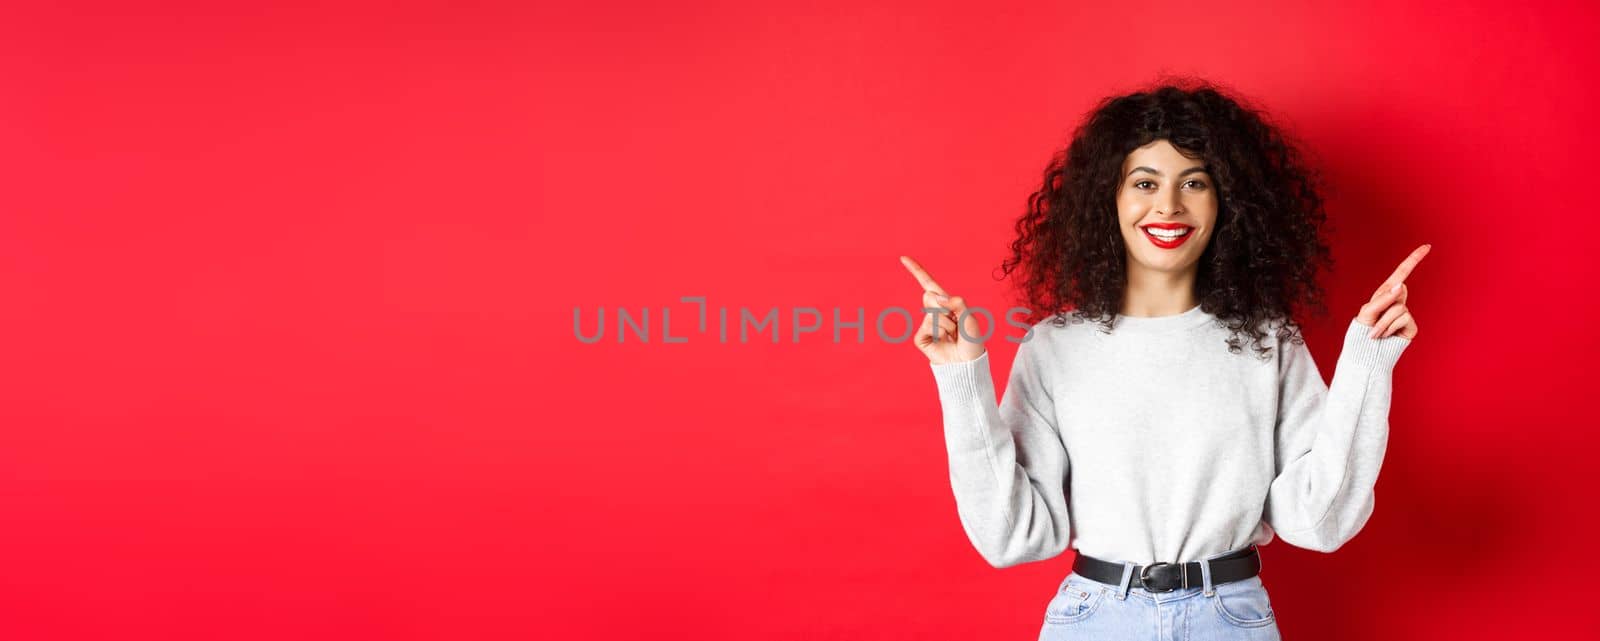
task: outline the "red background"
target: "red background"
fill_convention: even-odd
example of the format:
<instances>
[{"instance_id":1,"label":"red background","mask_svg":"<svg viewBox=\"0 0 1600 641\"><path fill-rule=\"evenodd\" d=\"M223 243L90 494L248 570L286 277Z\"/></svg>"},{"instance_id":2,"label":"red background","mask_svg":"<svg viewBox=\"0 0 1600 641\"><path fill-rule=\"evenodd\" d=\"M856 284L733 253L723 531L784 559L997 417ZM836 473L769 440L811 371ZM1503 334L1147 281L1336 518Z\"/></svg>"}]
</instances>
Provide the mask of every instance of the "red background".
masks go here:
<instances>
[{"instance_id":1,"label":"red background","mask_svg":"<svg viewBox=\"0 0 1600 641\"><path fill-rule=\"evenodd\" d=\"M1295 639L1497 638L1503 630L1575 630L1596 597L1593 359L1595 178L1595 6L1348 2L1306 4L1040 3L978 7L969 3L503 3L63 4L0 25L4 215L0 217L1 424L0 636L9 639L818 639L1032 639L1071 554L998 572L964 539L949 490L937 401L926 359L907 343L830 343L831 328L789 341L791 309L916 306L920 290L895 257L910 253L972 304L1002 308L1008 291L989 278L1046 160L1097 97L1134 88L1165 71L1210 77L1262 102L1303 140L1329 175L1336 258L1329 317L1310 323L1311 349L1330 377L1339 333L1371 290L1418 244L1434 246L1409 283L1420 335L1397 368L1391 437L1375 515L1358 538L1330 556L1275 543L1264 547L1265 574L1285 636ZM575 340L572 311L673 307L678 344ZM784 342L723 343L690 330L695 294L717 307L781 310ZM1009 371L1015 345L993 344L997 378Z\"/></svg>"}]
</instances>

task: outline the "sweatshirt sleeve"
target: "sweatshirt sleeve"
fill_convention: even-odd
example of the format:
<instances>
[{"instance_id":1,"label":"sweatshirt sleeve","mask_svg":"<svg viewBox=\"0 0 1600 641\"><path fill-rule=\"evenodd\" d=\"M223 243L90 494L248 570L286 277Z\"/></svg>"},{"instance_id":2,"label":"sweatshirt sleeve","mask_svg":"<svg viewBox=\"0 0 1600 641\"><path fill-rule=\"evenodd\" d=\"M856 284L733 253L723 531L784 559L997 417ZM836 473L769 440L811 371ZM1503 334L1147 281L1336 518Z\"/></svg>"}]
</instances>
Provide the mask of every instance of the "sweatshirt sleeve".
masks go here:
<instances>
[{"instance_id":1,"label":"sweatshirt sleeve","mask_svg":"<svg viewBox=\"0 0 1600 641\"><path fill-rule=\"evenodd\" d=\"M1281 342L1279 411L1276 426L1276 477L1271 484L1263 517L1279 537L1296 547L1331 553L1355 536L1371 516L1375 503L1374 489L1388 441L1393 368L1410 341L1398 335L1375 339L1368 336L1372 327L1353 320L1347 330L1331 386L1326 385L1306 345Z\"/></svg>"},{"instance_id":2,"label":"sweatshirt sleeve","mask_svg":"<svg viewBox=\"0 0 1600 641\"><path fill-rule=\"evenodd\" d=\"M941 404L953 492L961 525L980 555L993 567L1002 568L1051 558L1063 552L1069 543L1070 525L1065 489L1070 463L1056 424L1054 407L1036 352L1044 341L1036 337L1019 345L1003 400L997 408L988 352L973 361L932 365Z\"/></svg>"}]
</instances>

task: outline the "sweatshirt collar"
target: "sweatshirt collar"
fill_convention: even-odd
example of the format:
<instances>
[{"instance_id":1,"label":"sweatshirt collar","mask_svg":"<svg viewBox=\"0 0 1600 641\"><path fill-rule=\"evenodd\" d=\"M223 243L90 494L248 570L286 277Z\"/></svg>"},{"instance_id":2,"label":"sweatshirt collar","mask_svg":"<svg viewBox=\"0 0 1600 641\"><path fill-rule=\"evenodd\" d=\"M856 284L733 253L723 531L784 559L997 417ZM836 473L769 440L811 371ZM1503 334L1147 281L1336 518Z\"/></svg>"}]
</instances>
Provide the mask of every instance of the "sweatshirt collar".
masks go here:
<instances>
[{"instance_id":1,"label":"sweatshirt collar","mask_svg":"<svg viewBox=\"0 0 1600 641\"><path fill-rule=\"evenodd\" d=\"M1199 304L1181 314L1151 317L1115 315L1112 332L1141 333L1157 333L1182 330L1200 326L1215 317L1203 311Z\"/></svg>"}]
</instances>

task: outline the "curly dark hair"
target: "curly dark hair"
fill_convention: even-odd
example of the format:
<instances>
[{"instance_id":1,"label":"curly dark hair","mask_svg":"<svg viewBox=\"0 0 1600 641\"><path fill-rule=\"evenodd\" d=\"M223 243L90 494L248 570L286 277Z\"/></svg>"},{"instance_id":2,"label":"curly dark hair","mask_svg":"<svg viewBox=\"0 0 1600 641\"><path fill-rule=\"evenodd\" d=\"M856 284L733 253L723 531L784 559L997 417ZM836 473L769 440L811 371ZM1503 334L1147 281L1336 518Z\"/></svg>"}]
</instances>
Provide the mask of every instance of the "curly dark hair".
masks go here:
<instances>
[{"instance_id":1,"label":"curly dark hair","mask_svg":"<svg viewBox=\"0 0 1600 641\"><path fill-rule=\"evenodd\" d=\"M1015 223L1016 238L998 279L1022 269L1015 285L1031 315L1030 324L1048 316L1057 327L1071 322L1097 321L1110 331L1126 290L1126 249L1119 227L1116 200L1123 160L1133 150L1162 138L1186 155L1204 160L1219 192L1216 231L1199 260L1195 294L1203 311L1213 314L1233 332L1227 342L1230 353L1241 353L1241 335L1249 335L1260 358L1266 358L1272 347L1262 344L1270 325L1276 324L1277 339L1303 342L1294 313L1308 311L1324 317L1327 312L1317 278L1319 270L1332 268L1333 258L1321 235L1327 225L1318 173L1306 163L1300 150L1265 113L1207 80L1172 79L1133 93L1101 99L1074 132L1067 148L1056 153L1044 172L1042 187L1029 197L1027 210Z\"/></svg>"}]
</instances>

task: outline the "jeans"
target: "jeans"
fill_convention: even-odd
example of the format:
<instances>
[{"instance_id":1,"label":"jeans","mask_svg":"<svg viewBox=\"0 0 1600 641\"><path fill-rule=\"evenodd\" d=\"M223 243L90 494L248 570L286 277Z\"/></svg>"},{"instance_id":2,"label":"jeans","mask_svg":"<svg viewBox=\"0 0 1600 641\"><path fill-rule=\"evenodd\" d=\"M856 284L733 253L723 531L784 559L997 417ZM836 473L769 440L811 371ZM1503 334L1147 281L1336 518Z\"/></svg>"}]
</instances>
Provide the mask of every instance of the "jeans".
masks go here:
<instances>
[{"instance_id":1,"label":"jeans","mask_svg":"<svg viewBox=\"0 0 1600 641\"><path fill-rule=\"evenodd\" d=\"M1063 581L1047 607L1039 641L1202 641L1239 640L1281 641L1269 598L1259 574L1242 580L1216 584L1211 583L1209 564L1202 560L1202 585L1162 592L1130 587L1134 562L1125 562L1122 581L1116 585L1098 582L1072 572Z\"/></svg>"}]
</instances>

